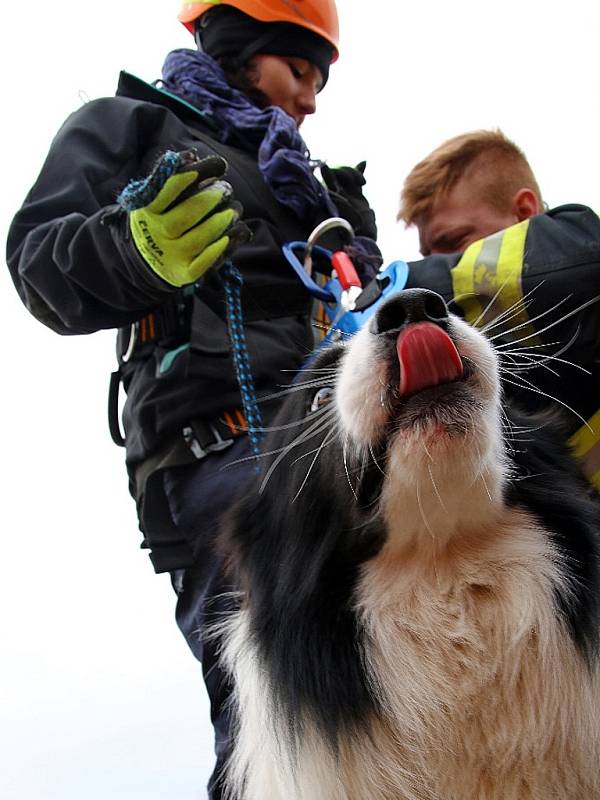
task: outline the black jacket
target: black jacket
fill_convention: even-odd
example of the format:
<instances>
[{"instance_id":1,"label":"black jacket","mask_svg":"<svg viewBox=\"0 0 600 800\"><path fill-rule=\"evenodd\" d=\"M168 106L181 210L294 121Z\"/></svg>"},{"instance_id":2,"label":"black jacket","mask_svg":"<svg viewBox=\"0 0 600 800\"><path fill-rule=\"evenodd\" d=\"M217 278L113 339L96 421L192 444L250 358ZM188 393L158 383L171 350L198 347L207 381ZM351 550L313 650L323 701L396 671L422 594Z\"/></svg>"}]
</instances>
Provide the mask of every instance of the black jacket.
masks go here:
<instances>
[{"instance_id":1,"label":"black jacket","mask_svg":"<svg viewBox=\"0 0 600 800\"><path fill-rule=\"evenodd\" d=\"M247 324L247 338L258 392L269 390L290 376L311 343L305 317L310 301L280 252L283 241L307 238L314 220L301 223L278 205L260 175L253 157L212 140L210 120L186 103L125 74L121 78L117 97L91 101L69 117L55 138L40 175L11 226L8 243L8 264L22 301L36 317L60 334L77 334L130 325L158 308L184 316L181 333L173 330L126 370L127 401L124 415L128 464L136 464L149 456L192 417L217 417L225 410L241 406L228 345L220 276L210 273L182 312L183 295L151 272L127 240L128 229L124 215L116 212L115 198L129 180L147 175L161 152L196 147L201 155L217 153L228 159L228 178L245 210L244 218L254 234L251 244L239 249L233 260L244 276L244 309L249 318L262 318ZM164 357L190 341L189 318L193 314L195 330L192 344L172 360Z\"/></svg>"},{"instance_id":2,"label":"black jacket","mask_svg":"<svg viewBox=\"0 0 600 800\"><path fill-rule=\"evenodd\" d=\"M183 295L151 272L129 242L125 216L116 212L115 199L128 180L145 176L163 151L196 148L201 155L219 153L230 163L227 177L245 211L244 218L254 234L252 243L238 250L233 260L244 276L244 308L249 320L246 331L255 381L259 393L289 379L312 341L305 321L310 301L280 252L283 241L306 238L315 220L299 222L277 204L261 177L253 157L212 140L210 120L184 102L123 73L117 97L92 100L69 117L54 140L38 180L12 223L8 243L8 264L21 299L36 317L60 334L78 334L131 325L156 309L166 308L173 315L188 317L166 326L167 333L126 371L127 401L124 416L128 464L139 463L180 430L183 423L193 417L217 418L223 411L241 406L228 345L220 275L209 273L192 301L181 299ZM189 318L193 313L195 330L191 347L177 349L190 341ZM167 352L180 354L165 359Z\"/></svg>"},{"instance_id":3,"label":"black jacket","mask_svg":"<svg viewBox=\"0 0 600 800\"><path fill-rule=\"evenodd\" d=\"M147 478L157 468L194 458L183 442L182 429L194 420L219 420L225 412L242 407L228 340L223 287L220 275L211 270L197 288L174 289L150 270L130 242L127 220L114 201L128 181L146 176L164 151L196 148L201 155L220 154L229 164L227 177L244 209L244 220L254 233L250 244L240 247L232 260L244 277L243 304L246 337L257 394L265 396L290 380L314 342L308 321L311 300L282 254L282 243L305 239L319 219L300 220L278 204L260 174L254 156L217 142L211 120L190 104L122 72L116 97L92 100L70 116L56 135L40 174L12 224L7 245L7 261L18 292L30 312L59 334L83 334L106 328L128 329L135 323L149 341L136 347L133 357L121 370L127 396L123 416L127 459L132 491L140 503ZM176 559L166 561L160 569L176 566ZM149 513L161 516L160 504ZM269 403L261 408L269 416Z\"/></svg>"}]
</instances>

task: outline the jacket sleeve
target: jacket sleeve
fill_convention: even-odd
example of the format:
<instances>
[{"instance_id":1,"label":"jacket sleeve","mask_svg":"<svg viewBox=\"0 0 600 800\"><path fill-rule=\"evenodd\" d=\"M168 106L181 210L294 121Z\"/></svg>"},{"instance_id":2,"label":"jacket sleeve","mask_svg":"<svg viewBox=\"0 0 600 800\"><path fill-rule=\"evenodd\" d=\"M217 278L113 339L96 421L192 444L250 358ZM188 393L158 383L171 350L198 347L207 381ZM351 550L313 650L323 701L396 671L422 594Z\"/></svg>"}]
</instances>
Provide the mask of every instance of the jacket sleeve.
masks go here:
<instances>
[{"instance_id":1,"label":"jacket sleeve","mask_svg":"<svg viewBox=\"0 0 600 800\"><path fill-rule=\"evenodd\" d=\"M520 223L474 243L462 254L433 256L411 263L407 288L420 287L432 289L442 295L453 310L471 323L484 329L503 353L504 389L528 408L543 408L551 399L561 409L570 433L598 413L600 402L600 219L591 209L580 205L565 205Z\"/></svg>"},{"instance_id":2,"label":"jacket sleeve","mask_svg":"<svg viewBox=\"0 0 600 800\"><path fill-rule=\"evenodd\" d=\"M446 256L436 255L411 263L407 288L419 286L435 290L472 324L482 326L504 317L504 332L511 340L534 346L541 341L560 340L567 342L576 334L575 349L595 358L600 338L600 330L597 321L600 310L600 257L600 219L591 209L580 205L565 205L520 223L472 244L464 253Z\"/></svg>"},{"instance_id":3,"label":"jacket sleeve","mask_svg":"<svg viewBox=\"0 0 600 800\"><path fill-rule=\"evenodd\" d=\"M77 334L126 325L139 318L162 302L174 290L148 269L129 241L127 219L114 203L118 193L131 178L143 177L159 153L160 130L169 112L151 104L134 104L126 98L116 97L92 101L70 116L53 141L39 177L12 223L7 244L7 262L20 297L32 314L49 327L61 334ZM149 144L140 154L139 141Z\"/></svg>"}]
</instances>

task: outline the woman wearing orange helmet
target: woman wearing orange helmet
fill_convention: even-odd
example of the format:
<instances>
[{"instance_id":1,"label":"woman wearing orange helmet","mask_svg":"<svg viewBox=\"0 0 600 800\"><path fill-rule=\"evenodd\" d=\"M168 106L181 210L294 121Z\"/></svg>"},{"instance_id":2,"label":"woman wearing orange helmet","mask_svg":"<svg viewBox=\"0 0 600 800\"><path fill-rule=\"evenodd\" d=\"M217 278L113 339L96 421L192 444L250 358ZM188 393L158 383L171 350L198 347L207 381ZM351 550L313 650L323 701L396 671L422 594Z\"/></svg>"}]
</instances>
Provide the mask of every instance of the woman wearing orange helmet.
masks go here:
<instances>
[{"instance_id":1,"label":"woman wearing orange helmet","mask_svg":"<svg viewBox=\"0 0 600 800\"><path fill-rule=\"evenodd\" d=\"M216 3L194 2L184 3L179 18L194 36L199 51L207 54L218 62L230 84L248 93L261 106L274 105L282 108L300 124L307 113L313 113L315 109L315 95L327 82L330 64L338 58L338 20L334 3L329 0L322 2L303 1L300 12L298 4L287 4L280 0L226 0ZM298 92L289 80L280 87L276 84L286 78L290 63L287 59L296 59L299 64L291 70L305 78Z\"/></svg>"},{"instance_id":2,"label":"woman wearing orange helmet","mask_svg":"<svg viewBox=\"0 0 600 800\"><path fill-rule=\"evenodd\" d=\"M281 383L290 381L314 342L309 320L311 300L281 254L284 241L305 240L314 225L337 213L349 217L359 235L375 236L374 219L361 191L362 171L337 181L332 171L323 171L334 191L329 191L313 175L314 164L298 130L305 116L315 111L316 99L338 54L337 14L333 0L217 0L185 3L179 18L194 36L199 49L179 49L167 55L161 85L151 85L122 72L116 96L89 101L69 117L53 141L37 181L11 226L7 249L9 266L22 301L39 320L61 334L86 333L105 328L118 328L119 367L113 379L111 433L125 448L131 490L136 500L144 542L157 572L170 572L178 595L177 619L195 655L202 661L216 734L217 768L209 790L212 800L222 796L218 776L229 748L228 689L218 666L218 643L201 635L209 614L225 611L228 589L212 542L219 519L251 468L241 397L229 346L224 281L217 267L228 256L243 277L242 300L245 333L256 391L266 424L275 412ZM127 389L121 433L117 411L119 382Z\"/></svg>"},{"instance_id":3,"label":"woman wearing orange helmet","mask_svg":"<svg viewBox=\"0 0 600 800\"><path fill-rule=\"evenodd\" d=\"M339 32L337 10L333 0L303 0L301 5L280 0L219 0L211 2L196 1L184 2L179 14L179 20L194 34L197 23L206 12L218 5L232 7L261 22L289 23L314 33L329 42L334 51L333 60L337 59Z\"/></svg>"}]
</instances>

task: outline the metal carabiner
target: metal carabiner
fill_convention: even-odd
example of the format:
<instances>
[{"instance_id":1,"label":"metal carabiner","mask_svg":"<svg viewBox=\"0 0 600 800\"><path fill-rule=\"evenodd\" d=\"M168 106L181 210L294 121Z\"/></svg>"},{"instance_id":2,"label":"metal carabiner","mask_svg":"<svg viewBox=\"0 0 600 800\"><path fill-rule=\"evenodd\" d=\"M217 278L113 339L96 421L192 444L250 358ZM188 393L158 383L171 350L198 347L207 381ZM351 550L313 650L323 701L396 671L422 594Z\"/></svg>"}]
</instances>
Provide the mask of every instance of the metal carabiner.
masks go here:
<instances>
[{"instance_id":1,"label":"metal carabiner","mask_svg":"<svg viewBox=\"0 0 600 800\"><path fill-rule=\"evenodd\" d=\"M353 228L349 222L345 219L340 217L332 217L323 221L316 226L308 237L304 260L303 264L306 271L310 275L312 272L312 251L318 240L326 233L337 228L341 228L349 234L349 240L355 239L355 233Z\"/></svg>"}]
</instances>

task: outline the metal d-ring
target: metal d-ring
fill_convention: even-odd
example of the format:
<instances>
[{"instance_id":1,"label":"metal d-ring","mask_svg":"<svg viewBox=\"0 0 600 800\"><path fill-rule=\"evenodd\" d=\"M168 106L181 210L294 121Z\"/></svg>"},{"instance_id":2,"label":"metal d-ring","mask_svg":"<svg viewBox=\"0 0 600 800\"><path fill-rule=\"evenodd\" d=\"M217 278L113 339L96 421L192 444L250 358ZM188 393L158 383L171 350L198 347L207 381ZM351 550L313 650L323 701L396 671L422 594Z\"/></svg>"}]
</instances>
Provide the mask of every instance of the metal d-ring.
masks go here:
<instances>
[{"instance_id":1,"label":"metal d-ring","mask_svg":"<svg viewBox=\"0 0 600 800\"><path fill-rule=\"evenodd\" d=\"M324 220L315 227L307 239L307 243L303 265L309 275L312 271L312 250L315 245L321 236L333 229L340 228L344 229L349 235L350 240L354 239L355 235L353 227L346 219L339 217L332 217Z\"/></svg>"},{"instance_id":2,"label":"metal d-ring","mask_svg":"<svg viewBox=\"0 0 600 800\"><path fill-rule=\"evenodd\" d=\"M127 347L125 352L121 358L121 363L127 363L131 357L137 341L139 324L138 322L131 323Z\"/></svg>"}]
</instances>

